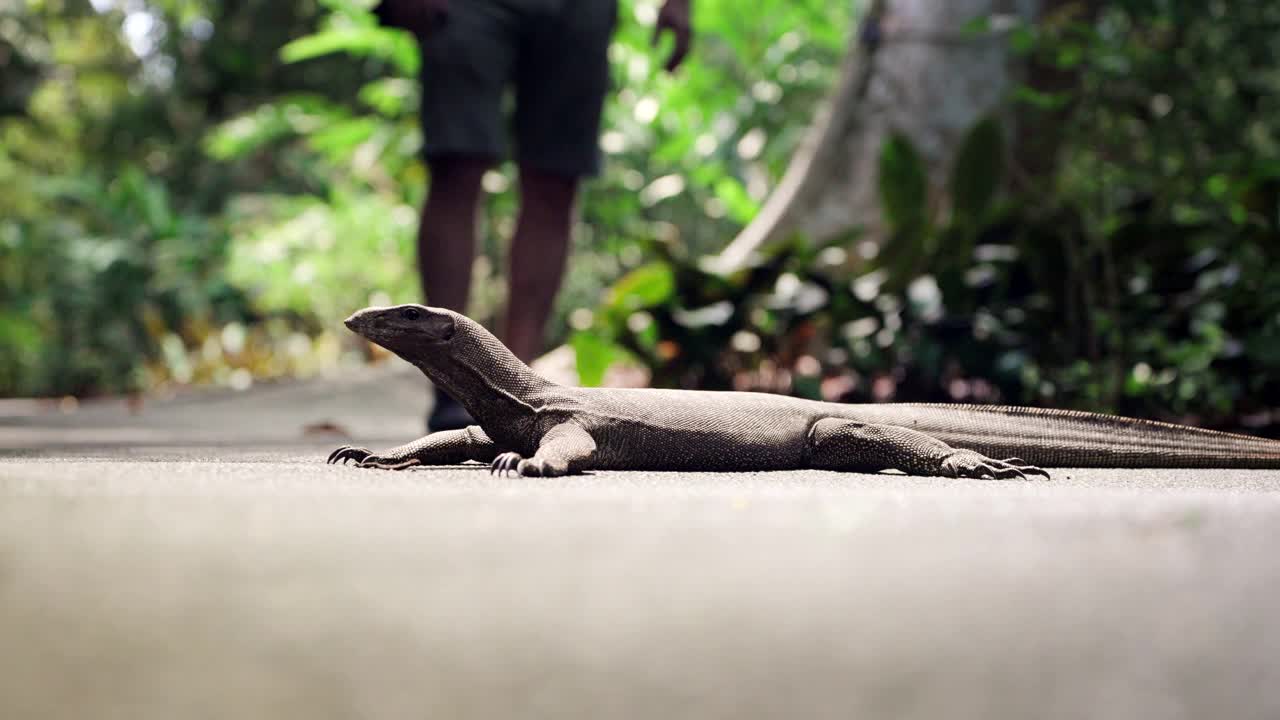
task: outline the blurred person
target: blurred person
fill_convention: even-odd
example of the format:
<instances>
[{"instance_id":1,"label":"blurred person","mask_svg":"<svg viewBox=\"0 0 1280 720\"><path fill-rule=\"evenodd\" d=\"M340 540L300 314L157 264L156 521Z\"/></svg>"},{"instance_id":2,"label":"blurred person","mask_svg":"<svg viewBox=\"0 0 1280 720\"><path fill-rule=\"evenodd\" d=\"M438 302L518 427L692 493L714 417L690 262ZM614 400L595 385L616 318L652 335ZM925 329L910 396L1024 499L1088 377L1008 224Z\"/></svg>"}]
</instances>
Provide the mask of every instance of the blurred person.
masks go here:
<instances>
[{"instance_id":1,"label":"blurred person","mask_svg":"<svg viewBox=\"0 0 1280 720\"><path fill-rule=\"evenodd\" d=\"M598 136L603 102L609 87L608 48L616 20L617 0L383 0L374 11L382 24L411 31L418 39L422 60L421 122L430 183L418 230L418 263L423 288L430 304L465 313L470 286L482 176L508 155L508 126L503 112L505 91L514 89L514 106L509 125L519 177L520 207L508 257L508 302L500 337L521 360L528 362L542 350L544 329L564 273L579 181L600 171ZM691 44L690 0L666 0L658 14L653 41L669 31L675 39L665 70L675 71ZM460 404L439 390L427 424L429 431L459 428L473 423Z\"/></svg>"}]
</instances>

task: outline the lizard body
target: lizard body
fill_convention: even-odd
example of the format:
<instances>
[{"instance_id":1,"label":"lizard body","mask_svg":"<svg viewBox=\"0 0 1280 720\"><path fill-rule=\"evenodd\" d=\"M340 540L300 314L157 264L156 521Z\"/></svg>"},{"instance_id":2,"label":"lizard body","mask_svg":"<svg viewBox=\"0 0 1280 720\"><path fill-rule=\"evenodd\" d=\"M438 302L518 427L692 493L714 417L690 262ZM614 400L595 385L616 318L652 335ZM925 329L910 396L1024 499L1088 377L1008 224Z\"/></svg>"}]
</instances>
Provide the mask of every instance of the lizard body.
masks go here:
<instances>
[{"instance_id":1,"label":"lizard body","mask_svg":"<svg viewBox=\"0 0 1280 720\"><path fill-rule=\"evenodd\" d=\"M529 475L557 475L596 469L722 471L748 471L810 468L870 472L892 468L919 475L1008 478L1048 474L1039 467L1280 467L1280 442L1159 422L1090 413L1020 407L929 404L838 404L761 393L644 389L575 388L556 385L533 372L483 327L461 314L418 304L360 310L345 321L349 328L406 359L463 404L479 424L462 430L438 432L379 454L346 445L330 454L329 463L354 461L361 466L389 469L472 460L491 463L491 469Z\"/></svg>"}]
</instances>

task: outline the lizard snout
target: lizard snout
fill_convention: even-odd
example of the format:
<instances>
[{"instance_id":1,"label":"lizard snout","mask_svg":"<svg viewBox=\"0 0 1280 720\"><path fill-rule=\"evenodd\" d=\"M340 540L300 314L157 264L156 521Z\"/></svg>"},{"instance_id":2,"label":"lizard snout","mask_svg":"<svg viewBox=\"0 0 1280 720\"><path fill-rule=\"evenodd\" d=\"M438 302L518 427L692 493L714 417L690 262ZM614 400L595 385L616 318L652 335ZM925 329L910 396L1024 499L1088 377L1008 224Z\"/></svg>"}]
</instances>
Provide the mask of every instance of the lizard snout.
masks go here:
<instances>
[{"instance_id":1,"label":"lizard snout","mask_svg":"<svg viewBox=\"0 0 1280 720\"><path fill-rule=\"evenodd\" d=\"M367 331L385 325L385 321L377 311L376 313L377 308L367 308L362 310L357 311L344 320L344 325L350 330L362 335L366 335Z\"/></svg>"}]
</instances>

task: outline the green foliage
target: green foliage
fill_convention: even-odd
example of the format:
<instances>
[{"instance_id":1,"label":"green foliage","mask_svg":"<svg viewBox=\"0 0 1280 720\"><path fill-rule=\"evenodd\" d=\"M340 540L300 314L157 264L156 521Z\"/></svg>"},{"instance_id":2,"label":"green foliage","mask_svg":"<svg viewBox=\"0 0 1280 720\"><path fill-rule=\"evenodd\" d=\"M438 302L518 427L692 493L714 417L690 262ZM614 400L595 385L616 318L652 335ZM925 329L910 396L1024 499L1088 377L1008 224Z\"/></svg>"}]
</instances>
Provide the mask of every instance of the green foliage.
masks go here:
<instances>
[{"instance_id":1,"label":"green foliage","mask_svg":"<svg viewBox=\"0 0 1280 720\"><path fill-rule=\"evenodd\" d=\"M207 0L155 0L144 5L116 3L99 13L88 3L28 3L0 10L0 201L6 267L0 273L0 393L94 393L164 383L292 372L337 358L332 333L350 308L376 298L399 301L418 298L412 249L415 213L428 179L419 157L417 50L413 37L377 26L367 0L214 3ZM675 78L665 77L649 40L657 6L652 0L623 0L611 58L617 93L606 106L606 172L590 187L551 341L563 341L568 312L597 302L611 281L645 264L645 243L678 227L677 243L705 253L751 219L808 122L842 51L848 8L815 0L767 0L755 10L770 23L743 15L739 2L704 0L696 7L697 49ZM503 299L500 267L517 208L513 170L505 165L489 177L481 260L476 264L473 315L492 322ZM150 255L158 248L184 258L182 291L170 293L167 266ZM128 213L118 212L108 189L125 178L137 185ZM62 315L40 310L52 294L75 305ZM249 344L238 353L221 352L223 333ZM59 317L95 318L70 330L58 330ZM322 360L294 362L302 346Z\"/></svg>"},{"instance_id":2,"label":"green foliage","mask_svg":"<svg viewBox=\"0 0 1280 720\"><path fill-rule=\"evenodd\" d=\"M244 309L241 294L216 273L229 239L205 218L175 209L163 186L131 168L110 182L91 177L46 184L39 195L61 219L36 223L19 220L0 223L0 266L5 268L0 295L0 387L11 393L37 393L49 387L76 394L137 389L156 379L137 359L158 358L167 337L177 339L200 325L242 316Z\"/></svg>"},{"instance_id":3,"label":"green foliage","mask_svg":"<svg viewBox=\"0 0 1280 720\"><path fill-rule=\"evenodd\" d=\"M350 193L338 188L326 199L303 196L242 196L228 208L238 238L229 255L226 271L227 280L251 295L258 306L301 319L340 317L369 304L390 304L395 297L411 297L416 291L416 280L403 269L413 254L410 230L417 224L416 210L389 198ZM279 214L276 222L264 221L269 212Z\"/></svg>"},{"instance_id":4,"label":"green foliage","mask_svg":"<svg viewBox=\"0 0 1280 720\"><path fill-rule=\"evenodd\" d=\"M976 229L987 219L1003 177L1005 140L1000 122L994 117L988 117L978 122L970 131L960 148L952 169L949 189L956 225Z\"/></svg>"},{"instance_id":5,"label":"green foliage","mask_svg":"<svg viewBox=\"0 0 1280 720\"><path fill-rule=\"evenodd\" d=\"M1028 198L1023 209L1024 224L1042 225L1035 240L1064 251L1038 252L1034 269L1046 283L1070 281L1060 299L1068 344L1059 350L1093 362L1092 378L1082 379L1063 373L1066 395L1096 396L1099 404L1145 412L1199 413L1214 417L1258 412L1280 399L1276 368L1267 358L1270 328L1280 321L1280 281L1263 268L1275 261L1280 237L1275 167L1280 156L1276 67L1280 65L1280 49L1272 41L1280 24L1280 8L1272 3L1233 5L1176 0L1158 4L1128 0L1109 4L1092 20L1065 12L1040 24L1023 48L1032 60L1078 78L1070 92L1050 87L1058 114L1028 108L1028 121L1061 127L1058 171L1028 187L1028 196L1050 196L1055 202L1037 213Z\"/></svg>"},{"instance_id":6,"label":"green foliage","mask_svg":"<svg viewBox=\"0 0 1280 720\"><path fill-rule=\"evenodd\" d=\"M856 234L817 248L795 237L741 272L722 276L699 263L748 223L781 173L838 65L847 37L848 5L814 0L760 0L747 14L738 0L697 0L695 53L675 78L664 75L650 40L655 0L624 0L610 57L616 90L604 110L604 174L586 188L582 217L549 340L572 344L583 380L594 383L623 354L646 363L658 385L755 388L837 399L1001 400L1109 409L1220 422L1254 416L1280 403L1280 286L1272 269L1280 258L1280 50L1280 5L1181 0L1066 3L1039 23L1009 30L1009 45L1030 63L1026 84L1012 92L1008 107L972 128L945 173L934 172L903 136L881 148L879 186L892 236L880 244ZM427 175L419 156L417 51L409 35L376 26L367 0L214 3L207 0L152 0L146 36L125 36L124 20L143 6L119 3L101 14L88 3L28 3L0 9L0 394L96 393L194 381L226 382L306 371L342 357L337 323L354 305L417 298L412 237ZM504 299L501 267L517 209L514 169L505 164L490 175L472 313L492 322ZM964 29L984 33L996 25L979 18ZM938 197L926 178L947 179Z\"/></svg>"},{"instance_id":7,"label":"green foliage","mask_svg":"<svg viewBox=\"0 0 1280 720\"><path fill-rule=\"evenodd\" d=\"M268 98L293 98L303 110L344 92L354 74L349 63L329 62L297 73L273 60L280 46L317 22L313 3L155 1L145 5L116 3L99 13L88 3L10 3L0 13L0 253L0 394L89 394L151 388L170 382L244 382L250 377L293 373L309 365L290 352L273 353L261 347L273 332L293 341L290 347L313 346L310 339L291 336L290 325L259 313L223 272L234 243L222 211L228 195L241 191L286 192L313 184L315 166L265 156L223 163L211 161L201 147L206 128ZM266 144L306 118L284 114L246 138L226 137L220 151L232 157L234 140L248 146Z\"/></svg>"},{"instance_id":8,"label":"green foliage","mask_svg":"<svg viewBox=\"0 0 1280 720\"><path fill-rule=\"evenodd\" d=\"M928 200L927 171L922 160L907 137L895 132L885 144L881 152L878 173L879 191L885 215L895 233L919 233L925 231L927 223Z\"/></svg>"},{"instance_id":9,"label":"green foliage","mask_svg":"<svg viewBox=\"0 0 1280 720\"><path fill-rule=\"evenodd\" d=\"M594 314L592 327L574 337L580 376L584 384L600 380L603 366L617 359L619 349L650 368L654 385L672 387L731 388L739 385L743 373L774 357L791 355L812 333L811 321L830 311L834 294L828 267L842 254L837 248L817 248L799 238L769 249L748 267L727 275L711 270L677 246L656 241L647 250L656 260L618 279ZM834 307L843 303L836 297Z\"/></svg>"},{"instance_id":10,"label":"green foliage","mask_svg":"<svg viewBox=\"0 0 1280 720\"><path fill-rule=\"evenodd\" d=\"M623 278L605 303L661 304L662 282L644 256L654 237L666 233L685 250L709 252L753 217L770 183L778 177L841 53L847 10L817 2L770 0L762 10L777 18L778 24L745 23L735 3L709 1L698 4L699 48L674 78L665 76L649 40L656 2L623 0L611 55L617 93L606 104L602 144L607 160L603 176L588 186L569 271L558 304L551 342L563 342L569 311L597 304L614 278ZM303 194L256 195L236 213L237 246L258 246L294 232L302 213L321 226L341 225L338 241L324 247L297 245L298 255L258 253L231 276L250 285L259 311L307 314L320 323L335 323L344 313L313 302L309 313L302 301L320 283L344 303L364 303L372 292L398 301L417 297L410 242L415 227L404 210L417 204L427 179L417 156L419 150L416 67L395 58L409 34L376 27L365 8L345 5L326 14L318 32L291 40L280 53L284 61L302 65L333 55L386 62L350 97L279 96L216 126L204 140L209 153L220 160L243 161L269 152L304 170L310 188ZM517 203L513 168L506 164L487 177L488 200L470 313L486 323L495 320L502 300L501 258L514 225ZM587 378L597 374L588 352L605 345L579 337L580 370ZM301 257L315 274L296 274ZM385 220L345 222L346 215ZM396 208L397 222L385 221Z\"/></svg>"},{"instance_id":11,"label":"green foliage","mask_svg":"<svg viewBox=\"0 0 1280 720\"><path fill-rule=\"evenodd\" d=\"M1010 95L1016 132L992 115L973 126L952 162L945 197L931 197L924 164L905 136L892 135L879 156L879 189L890 235L882 244L844 243L807 256L818 263L783 260L763 286L699 274L696 261L666 258L679 282L667 302L627 317L609 317L601 331L650 365L658 384L751 387L850 400L1003 401L1110 410L1215 424L1264 423L1280 398L1280 277L1270 270L1280 258L1280 137L1274 33L1280 26L1280 9L1271 4L1175 3L1112 2L1091 18L1072 5L1035 26L1013 28L1010 45L1035 63L1029 83ZM830 296L809 313L771 314L772 300L782 286L827 288ZM732 309L695 335L673 320L678 314L722 299ZM628 331L651 324L658 329L643 341ZM675 343L664 355L647 350Z\"/></svg>"}]
</instances>

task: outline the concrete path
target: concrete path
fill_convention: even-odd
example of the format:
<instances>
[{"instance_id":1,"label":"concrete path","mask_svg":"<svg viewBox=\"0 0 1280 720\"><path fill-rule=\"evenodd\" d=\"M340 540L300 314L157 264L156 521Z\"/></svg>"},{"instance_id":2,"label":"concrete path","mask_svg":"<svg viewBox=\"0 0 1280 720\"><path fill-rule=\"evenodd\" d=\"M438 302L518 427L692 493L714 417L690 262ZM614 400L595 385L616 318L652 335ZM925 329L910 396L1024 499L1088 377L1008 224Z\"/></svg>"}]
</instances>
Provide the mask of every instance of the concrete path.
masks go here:
<instances>
[{"instance_id":1,"label":"concrete path","mask_svg":"<svg viewBox=\"0 0 1280 720\"><path fill-rule=\"evenodd\" d=\"M998 483L808 472L741 474L606 473L554 480L500 479L475 466L385 473L322 465L339 429L380 442L398 442L418 430L423 401L414 376L381 370L340 380L149 403L135 415L121 403L93 404L67 415L17 403L0 404L0 717L5 718L933 718L1280 718L1280 472L1058 471L1051 483Z\"/></svg>"}]
</instances>

